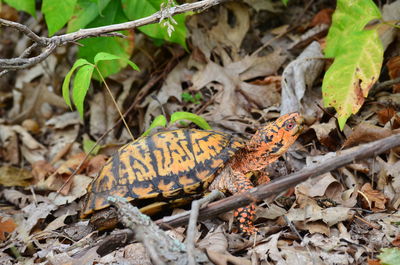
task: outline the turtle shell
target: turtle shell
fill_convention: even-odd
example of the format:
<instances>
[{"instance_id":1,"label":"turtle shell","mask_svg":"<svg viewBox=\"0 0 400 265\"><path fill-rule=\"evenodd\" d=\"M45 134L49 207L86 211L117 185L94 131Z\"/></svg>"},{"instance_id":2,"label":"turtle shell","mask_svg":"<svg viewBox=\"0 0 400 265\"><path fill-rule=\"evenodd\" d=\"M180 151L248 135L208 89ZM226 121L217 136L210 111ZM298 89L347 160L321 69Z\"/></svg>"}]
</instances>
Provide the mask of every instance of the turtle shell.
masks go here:
<instances>
[{"instance_id":1,"label":"turtle shell","mask_svg":"<svg viewBox=\"0 0 400 265\"><path fill-rule=\"evenodd\" d=\"M178 130L158 133L151 136L141 138L124 146L108 160L95 180L90 184L81 217L84 217L98 210L105 208L111 204L106 200L108 196L118 196L123 197L130 201L134 200L155 198L159 201L182 198L191 194L197 194L206 189L226 163L236 152L244 146L242 141L222 132L191 129Z\"/></svg>"}]
</instances>

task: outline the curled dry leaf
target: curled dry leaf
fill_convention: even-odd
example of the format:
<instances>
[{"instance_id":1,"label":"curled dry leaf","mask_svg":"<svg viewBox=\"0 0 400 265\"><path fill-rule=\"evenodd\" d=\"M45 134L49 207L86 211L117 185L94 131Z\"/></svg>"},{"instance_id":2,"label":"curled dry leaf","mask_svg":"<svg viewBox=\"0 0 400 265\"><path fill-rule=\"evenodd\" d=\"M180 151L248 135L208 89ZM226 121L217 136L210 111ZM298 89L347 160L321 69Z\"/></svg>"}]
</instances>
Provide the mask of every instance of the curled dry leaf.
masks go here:
<instances>
[{"instance_id":1,"label":"curled dry leaf","mask_svg":"<svg viewBox=\"0 0 400 265\"><path fill-rule=\"evenodd\" d=\"M209 249L215 252L223 253L227 252L228 244L228 242L221 225L220 224L215 231L210 232L206 235L204 239L203 239L197 244L199 248L204 249Z\"/></svg>"},{"instance_id":2,"label":"curled dry leaf","mask_svg":"<svg viewBox=\"0 0 400 265\"><path fill-rule=\"evenodd\" d=\"M255 252L261 261L267 261L271 259L272 260L278 264L286 264L281 252L279 251L278 246L278 240L281 235L281 232L269 236L267 239L267 242L263 242L259 244L251 250Z\"/></svg>"},{"instance_id":3,"label":"curled dry leaf","mask_svg":"<svg viewBox=\"0 0 400 265\"><path fill-rule=\"evenodd\" d=\"M96 176L106 162L108 158L107 156L100 154L101 155L97 155L90 159L90 160L88 163L86 170L86 175L91 176Z\"/></svg>"},{"instance_id":4,"label":"curled dry leaf","mask_svg":"<svg viewBox=\"0 0 400 265\"><path fill-rule=\"evenodd\" d=\"M290 63L285 69L282 75L282 91L281 114L291 113L289 112L299 111L309 116L316 116L315 106L303 106L302 100L306 92L306 89L311 89L312 85L323 69L324 62L319 58L323 58L320 46L318 42L313 42L304 50L298 58Z\"/></svg>"},{"instance_id":5,"label":"curled dry leaf","mask_svg":"<svg viewBox=\"0 0 400 265\"><path fill-rule=\"evenodd\" d=\"M400 77L400 56L396 56L389 59L389 60L386 65L388 69L389 75L390 78L393 79ZM399 93L400 91L400 84L395 84L392 86L394 94L395 93Z\"/></svg>"},{"instance_id":6,"label":"curled dry leaf","mask_svg":"<svg viewBox=\"0 0 400 265\"><path fill-rule=\"evenodd\" d=\"M78 153L70 158L65 162L58 168L56 170L50 177L43 181L41 181L36 184L36 188L43 190L49 190L56 191L61 188L75 170L81 163L86 156L86 153ZM69 192L73 183L72 179L63 188L60 193L63 195L67 195ZM88 163L87 159L84 164L80 167L77 173L78 174L86 169Z\"/></svg>"},{"instance_id":7,"label":"curled dry leaf","mask_svg":"<svg viewBox=\"0 0 400 265\"><path fill-rule=\"evenodd\" d=\"M135 244L130 244L119 250L111 253L98 260L102 264L122 264L143 265L151 265L153 264L150 259L149 255L147 253L145 248L142 243L133 243Z\"/></svg>"},{"instance_id":8,"label":"curled dry leaf","mask_svg":"<svg viewBox=\"0 0 400 265\"><path fill-rule=\"evenodd\" d=\"M4 241L7 239L8 235L14 231L17 226L14 220L10 217L6 217L0 216L0 242Z\"/></svg>"},{"instance_id":9,"label":"curled dry leaf","mask_svg":"<svg viewBox=\"0 0 400 265\"><path fill-rule=\"evenodd\" d=\"M336 199L340 198L340 194L343 190L342 185L334 178L330 172L329 172L322 175L317 178L311 178L304 182L296 186L295 191L296 195L300 193L305 195L309 197L325 196L332 199Z\"/></svg>"},{"instance_id":10,"label":"curled dry leaf","mask_svg":"<svg viewBox=\"0 0 400 265\"><path fill-rule=\"evenodd\" d=\"M215 251L214 251L210 248L209 247L206 251L208 256L213 263L217 265L227 265L231 264L236 265L250 265L252 264L250 260L245 258L241 257L234 256L227 252L226 253L222 253Z\"/></svg>"},{"instance_id":11,"label":"curled dry leaf","mask_svg":"<svg viewBox=\"0 0 400 265\"><path fill-rule=\"evenodd\" d=\"M27 243L31 241L31 232L32 228L36 226L39 220L44 219L54 210L58 207L47 200L42 202L36 203L32 203L21 209L21 213L16 215L16 220L18 224L17 230L17 237L16 235L17 240L24 243L20 249L20 251L24 251L27 246Z\"/></svg>"},{"instance_id":12,"label":"curled dry leaf","mask_svg":"<svg viewBox=\"0 0 400 265\"><path fill-rule=\"evenodd\" d=\"M77 111L73 111L75 112L66 112L63 114L54 117L46 121L45 125L54 129L64 129L70 126L78 124L81 124L82 122Z\"/></svg>"},{"instance_id":13,"label":"curled dry leaf","mask_svg":"<svg viewBox=\"0 0 400 265\"><path fill-rule=\"evenodd\" d=\"M331 118L328 123L316 123L309 127L314 130L319 141L319 142L332 150L336 149L338 144L336 139L335 138L331 136L331 132L335 131L337 129L336 120L335 118Z\"/></svg>"},{"instance_id":14,"label":"curled dry leaf","mask_svg":"<svg viewBox=\"0 0 400 265\"><path fill-rule=\"evenodd\" d=\"M332 21L332 15L334 11L333 9L329 8L325 8L318 12L313 18L309 25L311 27L313 27L322 24L330 25Z\"/></svg>"},{"instance_id":15,"label":"curled dry leaf","mask_svg":"<svg viewBox=\"0 0 400 265\"><path fill-rule=\"evenodd\" d=\"M119 117L118 111L113 103L109 93L107 93L105 88L94 95L90 103L90 122L89 120L90 128L90 134L96 139L104 134L107 130L112 128L115 122ZM106 143L115 142L115 137L113 133L110 133L105 136L104 142ZM117 91L115 88L111 91Z\"/></svg>"},{"instance_id":16,"label":"curled dry leaf","mask_svg":"<svg viewBox=\"0 0 400 265\"><path fill-rule=\"evenodd\" d=\"M50 193L48 197L52 200L54 204L58 205L62 205L70 203L78 198L82 197L83 196L87 193L87 189L88 185L92 182L93 178L83 175L77 174L72 178L70 182L71 184L66 186L68 186L68 192L67 194L63 194L62 192L59 194L55 192Z\"/></svg>"},{"instance_id":17,"label":"curled dry leaf","mask_svg":"<svg viewBox=\"0 0 400 265\"><path fill-rule=\"evenodd\" d=\"M384 108L378 111L378 114L377 112L379 123L382 125L384 125L392 119L392 117L396 115L396 110L392 107L386 107L388 108Z\"/></svg>"},{"instance_id":18,"label":"curled dry leaf","mask_svg":"<svg viewBox=\"0 0 400 265\"><path fill-rule=\"evenodd\" d=\"M55 168L49 163L47 161L41 160L43 161L38 161L32 164L32 174L35 179L35 181L40 182L38 181L43 181L49 176L55 172Z\"/></svg>"},{"instance_id":19,"label":"curled dry leaf","mask_svg":"<svg viewBox=\"0 0 400 265\"><path fill-rule=\"evenodd\" d=\"M16 133L12 128L11 126L1 125L0 126L0 139L1 145L0 150L2 150L2 158L3 160L15 165L19 164L20 159L19 154L19 149L18 138Z\"/></svg>"},{"instance_id":20,"label":"curled dry leaf","mask_svg":"<svg viewBox=\"0 0 400 265\"><path fill-rule=\"evenodd\" d=\"M378 211L385 210L386 208L385 203L386 205L387 199L383 194L381 191L375 190L372 187L370 183L365 183L362 187L360 191L364 208L368 208L374 211Z\"/></svg>"},{"instance_id":21,"label":"curled dry leaf","mask_svg":"<svg viewBox=\"0 0 400 265\"><path fill-rule=\"evenodd\" d=\"M343 148L347 148L365 143L366 143L378 140L389 136L392 135L392 131L390 130L364 122L362 122L356 126L353 130L352 132L343 145Z\"/></svg>"},{"instance_id":22,"label":"curled dry leaf","mask_svg":"<svg viewBox=\"0 0 400 265\"><path fill-rule=\"evenodd\" d=\"M0 185L11 187L12 186L20 186L25 187L31 184L32 179L33 177L31 173L29 171L22 168L18 168L9 166L3 166L1 167L0 168Z\"/></svg>"}]
</instances>

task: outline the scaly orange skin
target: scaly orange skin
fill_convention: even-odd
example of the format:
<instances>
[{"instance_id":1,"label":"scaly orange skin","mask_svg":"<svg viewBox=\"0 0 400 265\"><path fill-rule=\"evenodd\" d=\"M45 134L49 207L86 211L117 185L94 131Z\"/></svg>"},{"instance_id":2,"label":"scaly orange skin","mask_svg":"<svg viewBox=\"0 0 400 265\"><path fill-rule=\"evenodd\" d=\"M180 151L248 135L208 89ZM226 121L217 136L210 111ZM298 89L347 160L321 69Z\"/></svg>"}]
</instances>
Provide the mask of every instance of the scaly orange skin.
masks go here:
<instances>
[{"instance_id":1,"label":"scaly orange skin","mask_svg":"<svg viewBox=\"0 0 400 265\"><path fill-rule=\"evenodd\" d=\"M229 162L224 170L215 180L210 186L210 189L228 190L232 193L245 192L255 187L246 175L247 173L265 168L269 164L277 160L281 155L285 153L288 149L296 140L302 130L303 119L299 113L291 113L282 116L275 121L259 129L244 148L238 151L235 155ZM255 204L253 204L235 210L234 215L239 223L239 227L241 231L247 234L254 234L257 230L254 226L253 222L255 214ZM263 175L264 181L269 179L267 176Z\"/></svg>"}]
</instances>

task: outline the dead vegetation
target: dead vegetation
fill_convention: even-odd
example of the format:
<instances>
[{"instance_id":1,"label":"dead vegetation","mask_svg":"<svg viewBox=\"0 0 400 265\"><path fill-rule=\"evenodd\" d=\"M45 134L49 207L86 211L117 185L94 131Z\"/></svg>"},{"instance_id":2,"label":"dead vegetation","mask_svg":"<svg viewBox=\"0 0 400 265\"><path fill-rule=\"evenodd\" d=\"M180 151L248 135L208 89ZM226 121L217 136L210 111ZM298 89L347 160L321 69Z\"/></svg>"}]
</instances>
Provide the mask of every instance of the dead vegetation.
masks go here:
<instances>
[{"instance_id":1,"label":"dead vegetation","mask_svg":"<svg viewBox=\"0 0 400 265\"><path fill-rule=\"evenodd\" d=\"M297 0L287 8L269 1L246 0L221 4L187 19L189 52L175 45L156 46L149 38L135 31L133 61L142 68L139 73L127 68L107 80L120 108L128 111L126 118L135 137L140 136L156 116L164 112L167 116L176 111L189 111L205 118L214 129L233 133L246 138L259 126L279 116L280 112L300 111L306 119L307 128L285 157L267 169L273 180L337 156L337 151L395 135L400 127L400 97L398 85L376 86L358 114L351 117L343 131L339 131L333 110L322 108L321 79L329 61L324 59L321 48L331 21L333 1L314 1L305 7ZM91 231L87 220L79 219L80 204L88 186L108 158L117 148L132 139L119 121L119 116L102 84L94 82L85 104L85 120L81 120L77 112L70 112L61 95L61 85L76 56L75 45L58 47L47 59L31 68L6 74L0 80L0 264L153 264L143 244L136 241L132 232L120 228L105 232ZM380 264L376 256L382 248L400 247L400 172L399 149L394 148L387 152L354 162L303 182L258 204L256 224L262 235L249 239L235 233L232 211L200 221L196 229L196 246L212 263L220 264ZM379 83L399 77L399 57L398 32L391 27L380 33L388 38L384 69ZM29 39L9 28L1 28L0 58L9 58L20 53L30 45ZM42 19L27 18L11 8L6 13L42 36L46 31ZM84 144L86 139L96 140L113 127L100 143L100 152L85 161ZM164 232L181 244L186 238L186 225ZM381 7L388 21L400 12L400 1ZM199 93L202 97L192 101L182 98L183 93L194 96ZM78 172L65 184L80 164ZM175 209L173 215L183 210Z\"/></svg>"}]
</instances>

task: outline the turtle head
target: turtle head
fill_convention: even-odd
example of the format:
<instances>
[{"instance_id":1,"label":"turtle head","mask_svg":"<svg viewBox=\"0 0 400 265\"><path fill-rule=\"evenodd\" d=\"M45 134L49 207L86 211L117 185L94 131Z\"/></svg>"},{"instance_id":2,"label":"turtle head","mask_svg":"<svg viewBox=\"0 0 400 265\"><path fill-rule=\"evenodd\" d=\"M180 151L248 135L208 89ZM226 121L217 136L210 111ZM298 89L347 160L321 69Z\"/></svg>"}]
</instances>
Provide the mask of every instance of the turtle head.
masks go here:
<instances>
[{"instance_id":1,"label":"turtle head","mask_svg":"<svg viewBox=\"0 0 400 265\"><path fill-rule=\"evenodd\" d=\"M297 112L286 114L280 117L275 121L259 129L250 141L249 145L249 149L254 152L255 151L257 155L266 156L270 159L274 160L273 158L277 159L279 157L288 150L288 149L296 140L302 131L303 127L304 120L302 116Z\"/></svg>"}]
</instances>

